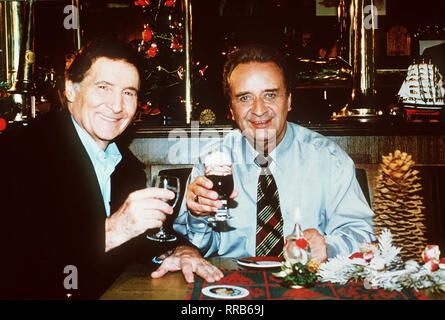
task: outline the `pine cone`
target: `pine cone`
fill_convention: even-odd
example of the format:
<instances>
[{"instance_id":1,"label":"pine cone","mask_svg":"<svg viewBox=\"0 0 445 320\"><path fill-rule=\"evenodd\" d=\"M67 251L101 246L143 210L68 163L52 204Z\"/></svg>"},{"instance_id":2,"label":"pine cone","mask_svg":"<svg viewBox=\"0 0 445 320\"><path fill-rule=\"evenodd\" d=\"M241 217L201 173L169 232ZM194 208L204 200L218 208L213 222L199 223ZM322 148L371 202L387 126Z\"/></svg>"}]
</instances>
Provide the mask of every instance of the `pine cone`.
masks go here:
<instances>
[{"instance_id":1,"label":"pine cone","mask_svg":"<svg viewBox=\"0 0 445 320\"><path fill-rule=\"evenodd\" d=\"M388 156L382 156L382 162L380 166L379 174L376 179L376 190L374 194L373 208L375 213L374 219L375 227L375 235L379 236L382 230L386 228L390 230L393 235L393 244L401 249L400 257L404 260L413 260L421 262L421 255L427 244L426 234L426 228L424 224L425 218L422 211L425 207L423 206L422 197L418 194L422 187L419 182L420 178L416 175L420 172L412 167L415 163L407 153L396 150L393 155L391 152Z\"/></svg>"}]
</instances>

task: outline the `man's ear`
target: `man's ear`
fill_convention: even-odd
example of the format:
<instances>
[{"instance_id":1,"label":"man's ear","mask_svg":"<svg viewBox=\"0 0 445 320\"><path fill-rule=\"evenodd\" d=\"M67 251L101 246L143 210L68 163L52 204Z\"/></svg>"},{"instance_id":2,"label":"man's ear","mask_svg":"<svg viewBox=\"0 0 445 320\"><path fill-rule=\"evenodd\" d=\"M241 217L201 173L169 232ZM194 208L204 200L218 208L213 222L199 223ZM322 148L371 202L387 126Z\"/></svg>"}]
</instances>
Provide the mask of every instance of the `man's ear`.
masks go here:
<instances>
[{"instance_id":1,"label":"man's ear","mask_svg":"<svg viewBox=\"0 0 445 320\"><path fill-rule=\"evenodd\" d=\"M288 102L287 100L288 106L288 111L291 111L292 107L292 102L291 93L289 93L288 98Z\"/></svg>"},{"instance_id":2,"label":"man's ear","mask_svg":"<svg viewBox=\"0 0 445 320\"><path fill-rule=\"evenodd\" d=\"M231 114L231 118L234 122L235 120L235 119L233 111L231 106L229 106L229 109Z\"/></svg>"},{"instance_id":3,"label":"man's ear","mask_svg":"<svg viewBox=\"0 0 445 320\"><path fill-rule=\"evenodd\" d=\"M74 101L76 93L76 84L75 84L70 80L65 80L65 94L67 101L72 103Z\"/></svg>"}]
</instances>

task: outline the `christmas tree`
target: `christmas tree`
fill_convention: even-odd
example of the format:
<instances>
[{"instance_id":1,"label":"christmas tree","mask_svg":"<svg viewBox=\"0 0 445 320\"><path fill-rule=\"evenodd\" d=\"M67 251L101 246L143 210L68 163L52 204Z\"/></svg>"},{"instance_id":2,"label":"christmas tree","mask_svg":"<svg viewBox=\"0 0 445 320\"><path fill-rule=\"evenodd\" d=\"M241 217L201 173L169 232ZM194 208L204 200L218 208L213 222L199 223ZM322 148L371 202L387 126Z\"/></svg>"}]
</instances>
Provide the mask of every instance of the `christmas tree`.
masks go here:
<instances>
[{"instance_id":1,"label":"christmas tree","mask_svg":"<svg viewBox=\"0 0 445 320\"><path fill-rule=\"evenodd\" d=\"M144 56L146 64L142 81L142 88L140 96L141 106L137 119L144 121L161 118L162 124L169 124L184 123L185 117L185 71L186 61L184 49L185 45L184 11L179 0L138 0L133 3L143 9L144 28L142 32L142 39L138 45L138 49ZM192 87L198 86L201 82L206 80L204 74L207 66L201 66L199 62L191 62L191 69ZM195 108L199 101L194 99Z\"/></svg>"}]
</instances>

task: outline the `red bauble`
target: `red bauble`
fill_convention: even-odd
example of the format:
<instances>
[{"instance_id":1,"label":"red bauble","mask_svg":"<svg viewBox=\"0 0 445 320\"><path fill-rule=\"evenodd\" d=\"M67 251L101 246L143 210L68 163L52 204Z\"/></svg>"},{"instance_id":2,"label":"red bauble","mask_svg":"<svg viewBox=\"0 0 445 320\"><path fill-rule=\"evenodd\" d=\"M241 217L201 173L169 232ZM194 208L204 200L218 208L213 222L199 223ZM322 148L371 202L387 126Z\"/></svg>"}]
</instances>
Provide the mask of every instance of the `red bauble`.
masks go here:
<instances>
[{"instance_id":1,"label":"red bauble","mask_svg":"<svg viewBox=\"0 0 445 320\"><path fill-rule=\"evenodd\" d=\"M301 249L305 250L307 248L308 244L307 240L303 238L299 238L301 239L298 239L294 241L296 245L297 246Z\"/></svg>"},{"instance_id":2,"label":"red bauble","mask_svg":"<svg viewBox=\"0 0 445 320\"><path fill-rule=\"evenodd\" d=\"M169 0L165 1L165 6L168 7L175 7L176 0Z\"/></svg>"},{"instance_id":3,"label":"red bauble","mask_svg":"<svg viewBox=\"0 0 445 320\"><path fill-rule=\"evenodd\" d=\"M355 252L357 253L353 253L349 258L350 259L356 259L354 258L364 259L363 253L361 252Z\"/></svg>"},{"instance_id":4,"label":"red bauble","mask_svg":"<svg viewBox=\"0 0 445 320\"><path fill-rule=\"evenodd\" d=\"M3 131L6 127L6 120L2 118L0 118L0 131Z\"/></svg>"},{"instance_id":5,"label":"red bauble","mask_svg":"<svg viewBox=\"0 0 445 320\"><path fill-rule=\"evenodd\" d=\"M146 6L150 5L150 1L148 0L137 0L139 1L134 1L134 5L137 6Z\"/></svg>"}]
</instances>

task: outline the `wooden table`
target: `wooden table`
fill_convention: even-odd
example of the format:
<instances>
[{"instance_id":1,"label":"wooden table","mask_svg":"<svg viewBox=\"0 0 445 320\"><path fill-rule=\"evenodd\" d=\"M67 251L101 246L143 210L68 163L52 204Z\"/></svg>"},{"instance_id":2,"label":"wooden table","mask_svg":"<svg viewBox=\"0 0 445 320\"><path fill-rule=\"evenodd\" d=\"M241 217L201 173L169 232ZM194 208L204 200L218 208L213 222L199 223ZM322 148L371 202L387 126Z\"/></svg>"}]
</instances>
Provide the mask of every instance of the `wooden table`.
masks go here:
<instances>
[{"instance_id":1,"label":"wooden table","mask_svg":"<svg viewBox=\"0 0 445 320\"><path fill-rule=\"evenodd\" d=\"M100 300L181 300L185 299L188 285L181 272L168 273L163 277L159 279L154 279L150 277L151 270L148 266L141 264L133 264L128 267L116 280L113 284L102 296ZM233 259L223 258L213 258L209 260L217 266L229 270L235 270L238 268L237 264Z\"/></svg>"},{"instance_id":2,"label":"wooden table","mask_svg":"<svg viewBox=\"0 0 445 320\"><path fill-rule=\"evenodd\" d=\"M128 267L116 280L113 284L102 296L100 300L185 300L188 286L181 272L168 273L162 278L153 280L150 276L151 271L148 266L141 264L133 264ZM209 260L215 265L223 269L230 270L236 270L240 268L232 258L213 258ZM421 291L427 299L436 300L445 300L445 294L435 294L427 290Z\"/></svg>"}]
</instances>

